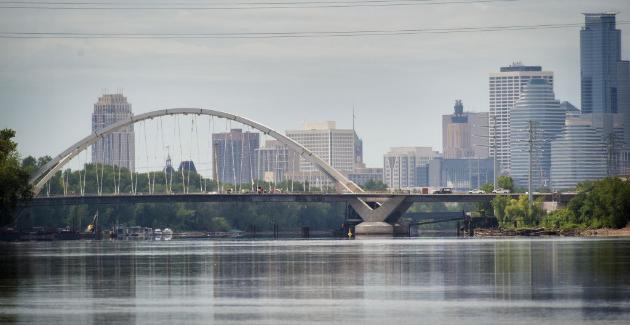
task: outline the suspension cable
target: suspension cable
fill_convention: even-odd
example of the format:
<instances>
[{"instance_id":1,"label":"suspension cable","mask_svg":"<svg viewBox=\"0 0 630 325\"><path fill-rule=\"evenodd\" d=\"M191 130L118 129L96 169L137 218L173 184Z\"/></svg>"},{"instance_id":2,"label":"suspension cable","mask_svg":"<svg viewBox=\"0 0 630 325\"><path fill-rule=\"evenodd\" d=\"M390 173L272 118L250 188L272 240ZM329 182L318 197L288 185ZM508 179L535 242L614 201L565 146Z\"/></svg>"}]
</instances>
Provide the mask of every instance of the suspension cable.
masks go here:
<instances>
[{"instance_id":1,"label":"suspension cable","mask_svg":"<svg viewBox=\"0 0 630 325\"><path fill-rule=\"evenodd\" d=\"M198 113L197 118L194 119L195 132L194 136L196 140L196 150L197 150L196 154L199 167L196 168L198 168L197 173L199 177L199 186L200 192L203 192L202 181L202 177L200 172L201 162L201 158L199 146L199 142L198 121L199 115Z\"/></svg>"},{"instance_id":2,"label":"suspension cable","mask_svg":"<svg viewBox=\"0 0 630 325\"><path fill-rule=\"evenodd\" d=\"M82 180L82 173L81 169L78 169L79 177L79 192L82 197L84 193L84 191L83 193ZM80 160L80 157L79 155L79 158L76 160ZM78 162L80 166L80 161L79 162Z\"/></svg>"},{"instance_id":3,"label":"suspension cable","mask_svg":"<svg viewBox=\"0 0 630 325\"><path fill-rule=\"evenodd\" d=\"M97 195L101 196L100 195L100 184L99 180L98 161L98 150L97 148L97 152L92 152L92 154L95 158L94 166L95 168L96 180L97 184L96 185L96 189ZM96 145L95 148L96 150Z\"/></svg>"},{"instance_id":4,"label":"suspension cable","mask_svg":"<svg viewBox=\"0 0 630 325\"><path fill-rule=\"evenodd\" d=\"M148 148L146 132L146 120L143 120L142 123L143 129L144 145L146 161L148 165L150 166L150 161L148 152ZM149 167L149 169L147 173L148 183L148 187L147 191L151 194L152 194L151 185L151 168Z\"/></svg>"},{"instance_id":5,"label":"suspension cable","mask_svg":"<svg viewBox=\"0 0 630 325\"><path fill-rule=\"evenodd\" d=\"M287 158L291 160L292 168L291 183L291 192L294 192L294 179L296 174L295 171L295 161L296 159L295 154L294 157L291 159L292 158ZM291 153L288 149L287 152L288 156Z\"/></svg>"},{"instance_id":6,"label":"suspension cable","mask_svg":"<svg viewBox=\"0 0 630 325\"><path fill-rule=\"evenodd\" d=\"M156 122L156 127L161 137L161 142L162 146L161 151L162 153L165 147L164 136L163 120L164 119L160 118L160 122L158 125ZM167 167L166 165L163 169L164 177L164 182L165 186L164 191L169 194L170 194L170 187L168 183ZM167 150L167 160L169 159L168 154L169 156L168 148Z\"/></svg>"},{"instance_id":7,"label":"suspension cable","mask_svg":"<svg viewBox=\"0 0 630 325\"><path fill-rule=\"evenodd\" d=\"M252 159L251 141L247 141L248 147L247 153L248 157L249 166L250 172L249 170L250 181L251 191L253 192L255 191L254 186L254 169ZM248 130L250 135L253 134L251 126L248 126ZM256 174L258 174L258 167L257 170ZM257 158L256 161L258 161Z\"/></svg>"},{"instance_id":8,"label":"suspension cable","mask_svg":"<svg viewBox=\"0 0 630 325\"><path fill-rule=\"evenodd\" d=\"M217 192L222 193L222 189L221 184L222 176L219 175L219 162L217 158L218 158L218 144L214 142L214 139L212 139L212 150L213 172L213 176L215 176L215 181L217 184ZM211 116L211 130L212 137L214 136L215 128L215 121L214 116Z\"/></svg>"},{"instance_id":9,"label":"suspension cable","mask_svg":"<svg viewBox=\"0 0 630 325\"><path fill-rule=\"evenodd\" d=\"M190 190L190 174L192 167L193 160L192 157L192 151L193 149L192 144L192 142L190 146L188 146L189 160L187 171L186 181L187 187L187 194ZM191 114L191 119L190 134L192 138L194 135L194 118Z\"/></svg>"},{"instance_id":10,"label":"suspension cable","mask_svg":"<svg viewBox=\"0 0 630 325\"><path fill-rule=\"evenodd\" d=\"M179 115L176 115L175 117L177 125L178 138L179 142L180 160L180 165L183 160L184 156L183 155L183 151L181 137L181 131L180 120ZM186 193L186 187L184 181L184 172L183 168L179 168L182 178L182 187L183 193Z\"/></svg>"},{"instance_id":11,"label":"suspension cable","mask_svg":"<svg viewBox=\"0 0 630 325\"><path fill-rule=\"evenodd\" d=\"M225 175L226 165L225 167L227 156L227 137L228 137L227 133L223 133L223 164L221 168L221 178L223 181L223 186L225 186L225 179L226 179ZM228 120L225 120L225 127L227 130L228 126Z\"/></svg>"},{"instance_id":12,"label":"suspension cable","mask_svg":"<svg viewBox=\"0 0 630 325\"><path fill-rule=\"evenodd\" d=\"M235 161L234 152L234 141L232 132L231 119L229 122L229 133L230 139L231 153L233 180L233 191L236 190L236 184L237 180L236 175Z\"/></svg>"}]
</instances>

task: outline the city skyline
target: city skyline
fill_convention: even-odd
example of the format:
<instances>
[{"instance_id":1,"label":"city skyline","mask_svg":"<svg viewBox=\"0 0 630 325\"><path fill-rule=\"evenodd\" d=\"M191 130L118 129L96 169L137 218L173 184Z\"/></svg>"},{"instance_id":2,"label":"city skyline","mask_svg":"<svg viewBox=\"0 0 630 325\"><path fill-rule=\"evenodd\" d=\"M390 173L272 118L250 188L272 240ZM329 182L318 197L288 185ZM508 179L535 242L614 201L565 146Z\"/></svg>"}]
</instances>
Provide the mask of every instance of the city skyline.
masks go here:
<instances>
[{"instance_id":1,"label":"city skyline","mask_svg":"<svg viewBox=\"0 0 630 325\"><path fill-rule=\"evenodd\" d=\"M392 146L429 145L441 151L441 131L437 122L441 115L449 113L454 99L462 99L470 111L487 112L486 77L488 73L516 61L541 66L554 72L556 97L579 106L579 27L583 22L582 11L619 10L618 21L623 22L630 11L629 5L621 0L599 3L564 1L550 4L540 1L510 3L436 6L429 11L437 14L447 9L466 8L467 18L439 20L414 7L405 9L387 8L379 17L401 18L402 25L417 26L420 17L424 27L434 25L438 27L533 24L537 23L580 24L572 27L541 30L379 37L360 37L344 40L321 38L304 40L227 40L208 42L180 40L140 40L135 42L108 40L63 40L61 46L51 48L47 40L2 40L8 50L0 56L4 69L1 82L7 85L0 94L0 105L3 111L2 127L16 128L23 156L53 154L91 131L80 123L90 114L85 109L104 87L125 89L125 95L133 99L135 114L165 107L200 106L234 112L263 122L276 129L284 130L294 128L306 120L337 120L341 128L349 128L352 122L352 107L355 106L357 132L361 134L365 144L365 161L368 166L378 166L382 153ZM76 127L48 138L53 142L45 145L37 142L49 123L61 126L68 122ZM183 48L172 53L157 52L155 56L144 55L149 47L174 41ZM243 50L250 46L267 48L257 61L242 61L248 57ZM548 8L545 14L522 22L512 11L537 12L542 6ZM626 24L618 23L622 36L622 56L628 57L628 34ZM356 29L371 27L368 18L373 14L362 10ZM295 23L292 29L317 30L326 25ZM71 65L74 71L63 80L58 80L58 70ZM284 20L293 21L288 12L275 11L260 16L275 15ZM21 25L5 13L3 24L8 28ZM318 45L319 51L307 46L302 51L295 48L306 43ZM510 44L488 51L489 43ZM25 64L18 52L27 54L25 59L42 64ZM309 10L292 10L310 18ZM25 117L36 115L42 118L29 122ZM338 18L348 14L342 11L334 13ZM453 67L446 74L440 66ZM250 81L243 84L236 83L237 78ZM357 56L356 48L368 49ZM173 77L175 72L184 73L185 77ZM28 13L39 18L46 13ZM517 36L520 42L505 42ZM266 30L273 30L272 25L263 24ZM23 96L25 87L29 88L29 96ZM207 51L217 45L221 51ZM29 78L44 80L33 84ZM158 70L165 77L156 79ZM383 111L396 113L384 117ZM191 16L198 19L200 14L192 12ZM92 78L84 79L88 70ZM108 44L120 44L125 46L112 47ZM210 59L221 53L215 62ZM294 60L283 60L292 55Z\"/></svg>"}]
</instances>

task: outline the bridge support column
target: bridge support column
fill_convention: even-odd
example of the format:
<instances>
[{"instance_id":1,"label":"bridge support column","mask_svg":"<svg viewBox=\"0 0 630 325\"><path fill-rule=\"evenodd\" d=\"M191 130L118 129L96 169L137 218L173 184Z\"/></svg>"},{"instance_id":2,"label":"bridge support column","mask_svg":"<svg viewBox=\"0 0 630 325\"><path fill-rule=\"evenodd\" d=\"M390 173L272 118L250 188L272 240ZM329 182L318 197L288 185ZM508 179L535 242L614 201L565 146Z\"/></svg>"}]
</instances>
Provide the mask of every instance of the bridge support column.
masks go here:
<instances>
[{"instance_id":1,"label":"bridge support column","mask_svg":"<svg viewBox=\"0 0 630 325\"><path fill-rule=\"evenodd\" d=\"M394 235L394 225L403 213L411 206L412 202L405 196L397 196L388 199L380 200L374 204L374 208L362 199L355 197L350 199L349 203L354 210L364 221L355 227L355 235Z\"/></svg>"}]
</instances>

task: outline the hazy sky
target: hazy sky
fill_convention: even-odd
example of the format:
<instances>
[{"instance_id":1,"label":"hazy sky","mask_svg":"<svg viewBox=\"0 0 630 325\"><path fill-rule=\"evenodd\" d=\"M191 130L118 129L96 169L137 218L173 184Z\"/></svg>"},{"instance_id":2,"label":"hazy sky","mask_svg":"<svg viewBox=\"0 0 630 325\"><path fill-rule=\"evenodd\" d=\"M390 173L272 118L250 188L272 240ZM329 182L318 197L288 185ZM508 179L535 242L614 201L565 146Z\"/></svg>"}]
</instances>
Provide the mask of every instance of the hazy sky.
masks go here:
<instances>
[{"instance_id":1,"label":"hazy sky","mask_svg":"<svg viewBox=\"0 0 630 325\"><path fill-rule=\"evenodd\" d=\"M488 111L488 73L517 60L555 72L555 97L579 105L579 27L557 29L352 37L203 39L0 39L0 128L16 128L21 155L54 155L91 132L91 115L95 101L106 90L123 89L136 114L167 107L196 107L211 108L244 115L278 130L300 128L304 121L336 120L339 127L351 127L353 105L356 111L356 128L364 143L364 157L369 166L382 167L382 154L391 146L431 146L441 151L441 115L451 112L455 99L462 99L466 110ZM465 4L459 3L408 6L234 10L78 10L0 9L0 32L158 33L306 32L476 27L489 26L583 23L582 11L618 11L617 21L630 21L630 1L522 0ZM630 24L617 24L623 35L623 57L630 60ZM157 3L149 0L134 0L141 5ZM208 2L186 1L189 5L202 5ZM179 3L162 0L161 4L174 5Z\"/></svg>"}]
</instances>

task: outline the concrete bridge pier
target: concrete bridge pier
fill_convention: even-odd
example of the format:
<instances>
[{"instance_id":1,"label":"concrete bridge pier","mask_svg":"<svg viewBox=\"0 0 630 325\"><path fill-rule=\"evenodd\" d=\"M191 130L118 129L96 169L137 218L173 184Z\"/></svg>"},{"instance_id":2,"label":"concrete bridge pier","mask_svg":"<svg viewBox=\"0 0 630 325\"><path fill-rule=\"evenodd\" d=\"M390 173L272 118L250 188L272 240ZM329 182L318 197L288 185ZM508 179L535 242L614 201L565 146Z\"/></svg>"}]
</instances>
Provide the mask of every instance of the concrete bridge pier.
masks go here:
<instances>
[{"instance_id":1,"label":"concrete bridge pier","mask_svg":"<svg viewBox=\"0 0 630 325\"><path fill-rule=\"evenodd\" d=\"M397 196L392 198L371 200L368 199L364 200L357 197L351 198L348 202L354 210L364 221L355 227L355 235L388 235L390 236L394 234L394 225L400 217L413 203L407 196Z\"/></svg>"}]
</instances>

